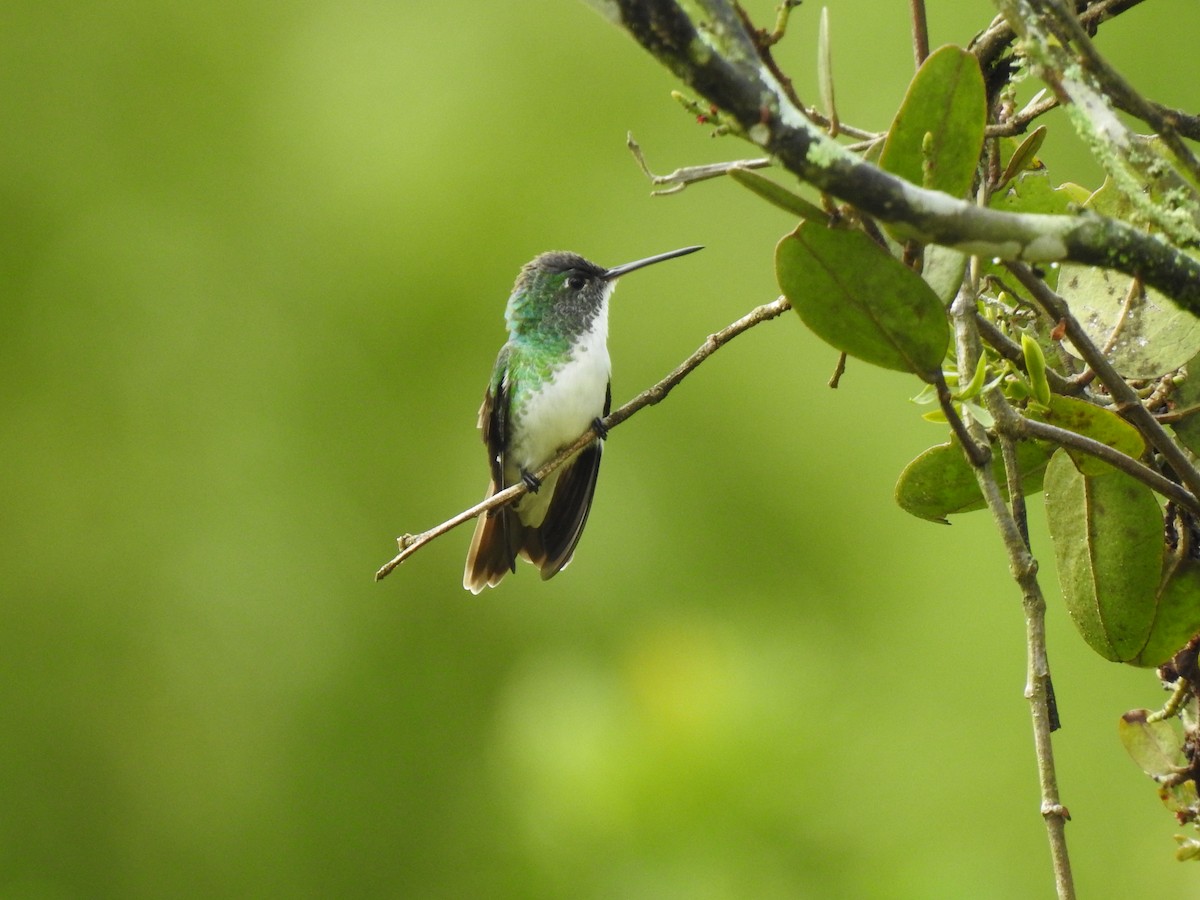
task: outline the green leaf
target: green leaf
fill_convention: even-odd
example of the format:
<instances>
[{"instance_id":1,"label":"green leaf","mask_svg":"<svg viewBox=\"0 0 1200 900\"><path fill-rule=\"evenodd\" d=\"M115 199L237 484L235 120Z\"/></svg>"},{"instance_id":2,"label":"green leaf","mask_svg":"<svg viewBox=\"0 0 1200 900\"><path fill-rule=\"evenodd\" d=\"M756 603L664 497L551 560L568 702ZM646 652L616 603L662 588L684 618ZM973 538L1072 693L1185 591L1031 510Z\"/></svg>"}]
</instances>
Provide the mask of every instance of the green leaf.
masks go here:
<instances>
[{"instance_id":1,"label":"green leaf","mask_svg":"<svg viewBox=\"0 0 1200 900\"><path fill-rule=\"evenodd\" d=\"M1129 144L1120 154L1136 169L1131 182L1110 176L1088 202L1088 207L1103 215L1124 220L1136 225L1156 224L1170 235L1195 237L1200 224L1196 209L1200 196L1193 181L1177 167L1177 162L1160 137L1131 134Z\"/></svg>"},{"instance_id":2,"label":"green leaf","mask_svg":"<svg viewBox=\"0 0 1200 900\"><path fill-rule=\"evenodd\" d=\"M1021 334L1021 343L1026 369L1034 399L1043 406L1048 406L1051 399L1051 392L1046 373L1046 363L1044 354L1039 344L1028 334Z\"/></svg>"},{"instance_id":3,"label":"green leaf","mask_svg":"<svg viewBox=\"0 0 1200 900\"><path fill-rule=\"evenodd\" d=\"M1047 172L1039 170L1020 174L1005 188L992 195L989 206L1000 211L1032 213L1067 214L1074 207L1082 206L1090 196L1087 190L1075 184L1067 183L1054 187Z\"/></svg>"},{"instance_id":4,"label":"green leaf","mask_svg":"<svg viewBox=\"0 0 1200 900\"><path fill-rule=\"evenodd\" d=\"M1200 840L1186 837L1182 835L1175 835L1174 838L1179 845L1175 854L1177 861L1189 861L1200 860Z\"/></svg>"},{"instance_id":5,"label":"green leaf","mask_svg":"<svg viewBox=\"0 0 1200 900\"><path fill-rule=\"evenodd\" d=\"M966 254L950 248L934 244L930 244L923 247L923 262L920 275L947 308L957 295L962 286L969 258ZM903 259L906 248L903 242L896 239L884 229L881 233L887 245L888 251L897 259Z\"/></svg>"},{"instance_id":6,"label":"green leaf","mask_svg":"<svg viewBox=\"0 0 1200 900\"><path fill-rule=\"evenodd\" d=\"M1193 561L1181 561L1155 595L1157 609L1151 630L1145 645L1136 657L1129 661L1134 665L1152 667L1160 665L1184 647L1200 630L1200 572Z\"/></svg>"},{"instance_id":7,"label":"green leaf","mask_svg":"<svg viewBox=\"0 0 1200 900\"><path fill-rule=\"evenodd\" d=\"M1127 378L1143 379L1156 377L1180 367L1200 351L1200 319L1177 306L1156 290L1146 287L1129 300L1132 281L1128 276L1111 270L1073 264L1061 266L1058 282L1058 290L1093 341L1100 347L1112 346L1107 355L1116 369ZM1113 341L1114 328L1119 328Z\"/></svg>"},{"instance_id":8,"label":"green leaf","mask_svg":"<svg viewBox=\"0 0 1200 900\"><path fill-rule=\"evenodd\" d=\"M1084 188L1072 183L1066 183L1054 187L1046 170L1022 172L1003 189L993 194L989 202L991 208L1005 212L1062 215L1070 214L1087 201L1090 193ZM980 274L989 274L1007 281L1011 276L1004 267L987 260ZM1044 271L1046 284L1053 289L1057 286L1058 266L1047 266Z\"/></svg>"},{"instance_id":9,"label":"green leaf","mask_svg":"<svg viewBox=\"0 0 1200 900\"><path fill-rule=\"evenodd\" d=\"M1186 203L1194 204L1200 200L1200 185L1187 167L1181 167L1173 152L1159 134L1150 135L1134 134L1133 141L1152 156L1150 189L1152 198L1159 202L1166 202L1176 206L1182 206Z\"/></svg>"},{"instance_id":10,"label":"green leaf","mask_svg":"<svg viewBox=\"0 0 1200 900\"><path fill-rule=\"evenodd\" d=\"M889 131L880 162L882 168L919 185L960 197L966 194L972 183L981 151L986 120L986 100L983 79L975 56L959 48L947 45L928 56L916 74Z\"/></svg>"},{"instance_id":11,"label":"green leaf","mask_svg":"<svg viewBox=\"0 0 1200 900\"><path fill-rule=\"evenodd\" d=\"M824 222L829 218L824 210L762 175L750 169L736 167L729 170L728 174L733 180L774 205L800 218Z\"/></svg>"},{"instance_id":12,"label":"green leaf","mask_svg":"<svg viewBox=\"0 0 1200 900\"><path fill-rule=\"evenodd\" d=\"M1189 818L1194 814L1200 804L1195 782L1190 779L1177 784L1161 786L1159 792L1161 801L1173 812L1189 812Z\"/></svg>"},{"instance_id":13,"label":"green leaf","mask_svg":"<svg viewBox=\"0 0 1200 900\"><path fill-rule=\"evenodd\" d=\"M1095 212L1108 217L1125 220L1133 219L1136 215L1136 208L1132 202L1111 177L1106 177L1101 186L1088 197L1084 205Z\"/></svg>"},{"instance_id":14,"label":"green leaf","mask_svg":"<svg viewBox=\"0 0 1200 900\"><path fill-rule=\"evenodd\" d=\"M1028 169L1040 167L1040 163L1036 155L1044 141L1047 133L1046 126L1038 126L1026 136L1024 140L1018 145L1010 138L1006 138L1001 145L1005 147L1016 145L1006 163L998 184L1001 189L1019 174Z\"/></svg>"},{"instance_id":15,"label":"green leaf","mask_svg":"<svg viewBox=\"0 0 1200 900\"><path fill-rule=\"evenodd\" d=\"M830 121L836 127L838 119L836 107L831 58L831 42L829 28L829 16L827 7L823 7L819 19L818 42L818 84L823 106Z\"/></svg>"},{"instance_id":16,"label":"green leaf","mask_svg":"<svg viewBox=\"0 0 1200 900\"><path fill-rule=\"evenodd\" d=\"M987 372L987 355L981 352L974 375L967 385L953 395L954 399L962 401L971 400L978 396L985 384Z\"/></svg>"},{"instance_id":17,"label":"green leaf","mask_svg":"<svg viewBox=\"0 0 1200 900\"><path fill-rule=\"evenodd\" d=\"M950 340L950 328L943 305L925 282L862 232L830 228L816 222L806 222L781 240L776 251L777 275L781 289L807 326L819 337L852 356L881 367L914 373L929 382L939 370Z\"/></svg>"},{"instance_id":18,"label":"green leaf","mask_svg":"<svg viewBox=\"0 0 1200 900\"><path fill-rule=\"evenodd\" d=\"M1085 641L1100 655L1112 661L1128 662L1137 660L1149 639L1157 610L1156 593L1159 583L1163 550L1163 518L1154 494L1148 487L1116 469L1100 476L1083 476L1066 453L1056 453L1046 470L1044 483L1048 524L1056 556L1061 587L1068 612Z\"/></svg>"},{"instance_id":19,"label":"green leaf","mask_svg":"<svg viewBox=\"0 0 1200 900\"><path fill-rule=\"evenodd\" d=\"M1130 300L1131 278L1106 269L1070 264L1061 266L1057 288L1094 343L1101 347L1112 346L1108 356L1119 372L1128 378L1153 378L1180 367L1200 351L1200 319L1181 309L1154 289L1146 289ZM1087 200L1085 207L1108 217L1128 220L1137 218L1137 210L1127 194L1109 177ZM1111 337L1119 322L1115 342Z\"/></svg>"},{"instance_id":20,"label":"green leaf","mask_svg":"<svg viewBox=\"0 0 1200 900\"><path fill-rule=\"evenodd\" d=\"M981 509L986 505L971 465L965 458L960 443L954 441L929 448L913 460L901 473L895 489L895 501L905 511L920 518L945 524L947 516ZM1055 449L1054 445L1031 441L1022 441L1016 444L1016 456L1023 494L1040 491L1046 465ZM999 446L993 445L992 467L995 477L1007 497L1007 481Z\"/></svg>"},{"instance_id":21,"label":"green leaf","mask_svg":"<svg viewBox=\"0 0 1200 900\"><path fill-rule=\"evenodd\" d=\"M1027 411L1029 417L1091 438L1135 459L1140 458L1145 450L1145 443L1140 433L1130 424L1114 412L1094 405L1082 399L1054 394L1046 407L1038 409L1031 406ZM1067 451L1084 474L1098 476L1114 471L1111 466L1091 455L1068 447Z\"/></svg>"},{"instance_id":22,"label":"green leaf","mask_svg":"<svg viewBox=\"0 0 1200 900\"><path fill-rule=\"evenodd\" d=\"M949 420L946 415L943 409L939 407L922 414L922 419L929 422L937 424L947 424Z\"/></svg>"},{"instance_id":23,"label":"green leaf","mask_svg":"<svg viewBox=\"0 0 1200 900\"><path fill-rule=\"evenodd\" d=\"M1180 736L1169 721L1161 720L1150 721L1148 710L1138 709L1124 713L1118 723L1118 735L1121 742L1135 763L1148 775L1157 779L1169 776L1184 763Z\"/></svg>"},{"instance_id":24,"label":"green leaf","mask_svg":"<svg viewBox=\"0 0 1200 900\"><path fill-rule=\"evenodd\" d=\"M927 245L924 249L924 263L921 275L944 305L949 305L954 299L962 285L968 260L967 255L956 250L938 245Z\"/></svg>"},{"instance_id":25,"label":"green leaf","mask_svg":"<svg viewBox=\"0 0 1200 900\"><path fill-rule=\"evenodd\" d=\"M1187 378L1178 385L1172 399L1177 410L1184 411L1195 408L1198 412L1190 413L1171 426L1181 443L1194 454L1200 455L1200 357L1193 357L1187 364Z\"/></svg>"},{"instance_id":26,"label":"green leaf","mask_svg":"<svg viewBox=\"0 0 1200 900\"><path fill-rule=\"evenodd\" d=\"M963 410L970 413L971 417L983 427L990 430L994 425L994 418L989 410L984 406L975 401L967 400L962 403Z\"/></svg>"}]
</instances>

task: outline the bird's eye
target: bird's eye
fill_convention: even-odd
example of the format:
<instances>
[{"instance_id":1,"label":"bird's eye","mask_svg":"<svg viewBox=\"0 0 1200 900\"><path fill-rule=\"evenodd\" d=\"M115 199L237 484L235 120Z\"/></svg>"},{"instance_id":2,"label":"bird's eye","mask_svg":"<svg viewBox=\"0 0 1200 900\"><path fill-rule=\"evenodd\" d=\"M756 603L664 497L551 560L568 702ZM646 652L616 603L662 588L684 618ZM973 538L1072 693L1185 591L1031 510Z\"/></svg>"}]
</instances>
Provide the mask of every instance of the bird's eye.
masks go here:
<instances>
[{"instance_id":1,"label":"bird's eye","mask_svg":"<svg viewBox=\"0 0 1200 900\"><path fill-rule=\"evenodd\" d=\"M580 290L586 285L586 279L583 275L577 274L573 274L567 278L567 285L573 290Z\"/></svg>"}]
</instances>

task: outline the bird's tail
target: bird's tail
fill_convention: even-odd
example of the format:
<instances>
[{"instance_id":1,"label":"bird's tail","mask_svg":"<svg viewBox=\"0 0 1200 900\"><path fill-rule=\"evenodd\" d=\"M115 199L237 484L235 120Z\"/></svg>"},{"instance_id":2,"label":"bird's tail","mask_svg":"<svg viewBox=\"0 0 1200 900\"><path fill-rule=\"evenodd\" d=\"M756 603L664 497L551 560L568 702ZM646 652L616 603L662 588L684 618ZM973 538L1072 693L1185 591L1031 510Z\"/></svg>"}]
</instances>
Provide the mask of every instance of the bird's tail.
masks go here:
<instances>
[{"instance_id":1,"label":"bird's tail","mask_svg":"<svg viewBox=\"0 0 1200 900\"><path fill-rule=\"evenodd\" d=\"M515 571L516 559L525 542L525 528L512 506L506 506L479 516L466 561L463 582L465 588L475 594L480 593L484 587L495 587L509 571ZM495 484L489 486L488 497L495 493Z\"/></svg>"}]
</instances>

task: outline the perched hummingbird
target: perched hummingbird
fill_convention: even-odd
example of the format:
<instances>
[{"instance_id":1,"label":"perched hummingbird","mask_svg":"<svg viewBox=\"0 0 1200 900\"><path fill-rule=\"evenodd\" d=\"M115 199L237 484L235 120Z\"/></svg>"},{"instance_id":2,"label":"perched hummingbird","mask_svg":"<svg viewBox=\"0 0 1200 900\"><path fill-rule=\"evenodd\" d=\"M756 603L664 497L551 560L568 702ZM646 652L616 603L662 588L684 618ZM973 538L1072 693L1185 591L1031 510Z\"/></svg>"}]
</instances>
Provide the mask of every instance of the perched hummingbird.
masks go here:
<instances>
[{"instance_id":1,"label":"perched hummingbird","mask_svg":"<svg viewBox=\"0 0 1200 900\"><path fill-rule=\"evenodd\" d=\"M531 490L515 503L479 517L466 562L463 586L474 593L499 583L508 571L515 571L518 554L539 567L543 580L552 577L570 561L585 524L593 498L605 430L596 426L599 437L540 484L533 473L611 409L610 362L607 346L608 301L618 278L628 272L702 249L692 246L606 269L570 252L546 252L523 266L507 303L505 316L509 338L500 351L479 414L478 425L487 448L491 478L488 497L522 479Z\"/></svg>"}]
</instances>

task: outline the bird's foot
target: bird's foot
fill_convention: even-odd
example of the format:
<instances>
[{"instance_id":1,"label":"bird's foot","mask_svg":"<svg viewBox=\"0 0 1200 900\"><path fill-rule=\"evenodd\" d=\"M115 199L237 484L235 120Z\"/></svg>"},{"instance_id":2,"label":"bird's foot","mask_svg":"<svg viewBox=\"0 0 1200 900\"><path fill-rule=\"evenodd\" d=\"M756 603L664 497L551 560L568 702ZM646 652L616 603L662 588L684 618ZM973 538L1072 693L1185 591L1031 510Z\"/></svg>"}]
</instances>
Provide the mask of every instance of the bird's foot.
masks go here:
<instances>
[{"instance_id":1,"label":"bird's foot","mask_svg":"<svg viewBox=\"0 0 1200 900\"><path fill-rule=\"evenodd\" d=\"M609 433L609 429L599 416L592 421L592 429L601 440L606 439Z\"/></svg>"},{"instance_id":2,"label":"bird's foot","mask_svg":"<svg viewBox=\"0 0 1200 900\"><path fill-rule=\"evenodd\" d=\"M542 482L535 474L526 470L522 470L521 474L521 478L529 491L533 493L537 493L541 486Z\"/></svg>"}]
</instances>

